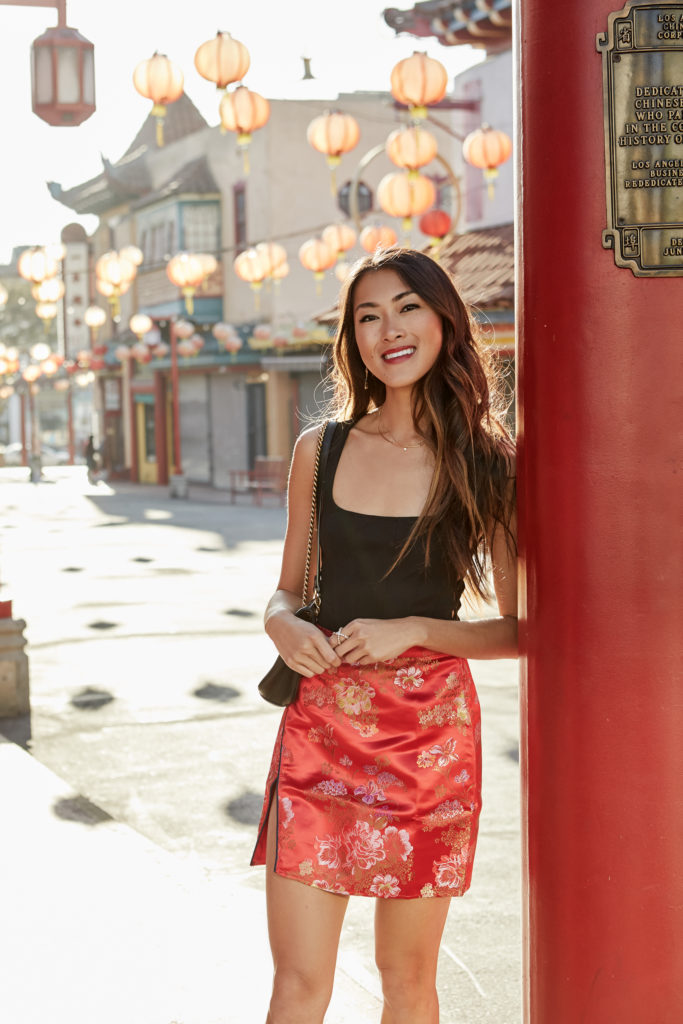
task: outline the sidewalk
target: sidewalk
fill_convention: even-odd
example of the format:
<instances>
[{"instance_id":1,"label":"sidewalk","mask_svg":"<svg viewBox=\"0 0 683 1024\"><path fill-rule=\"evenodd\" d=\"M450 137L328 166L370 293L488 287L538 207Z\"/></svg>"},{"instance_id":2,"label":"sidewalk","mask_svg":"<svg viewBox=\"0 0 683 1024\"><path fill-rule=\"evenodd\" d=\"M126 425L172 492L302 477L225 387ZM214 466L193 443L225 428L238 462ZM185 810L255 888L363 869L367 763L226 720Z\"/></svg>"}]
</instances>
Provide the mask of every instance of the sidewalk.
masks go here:
<instances>
[{"instance_id":1,"label":"sidewalk","mask_svg":"<svg viewBox=\"0 0 683 1024\"><path fill-rule=\"evenodd\" d=\"M272 646L261 630L261 613L279 570L285 510L281 507L232 506L216 500L173 500L164 489L126 484L89 486L80 468L55 469L47 484L16 486L16 470L0 470L0 489L6 510L3 577L17 617L26 619L31 667L31 722L0 722L0 735L29 738L32 754L0 739L0 869L4 885L0 903L0 1022L6 1024L264 1024L271 974L263 896L264 870L248 867L279 714L259 699L254 682L273 661ZM516 1024L520 1018L520 869L517 665L511 661L472 662L482 708L483 808L472 889L450 909L438 963L442 1024ZM349 902L341 943L335 992L325 1024L378 1024L381 1012L374 949L372 900Z\"/></svg>"},{"instance_id":2,"label":"sidewalk","mask_svg":"<svg viewBox=\"0 0 683 1024\"><path fill-rule=\"evenodd\" d=\"M248 887L215 879L209 884L201 874L85 801L76 798L69 786L20 748L0 737L0 819L3 824L0 859L3 895L0 901L0 964L2 968L2 1020L8 1024L252 1024L264 1024L269 993L270 965L263 895ZM338 971L335 995L327 1020L331 1024L376 1022L380 1002L341 967Z\"/></svg>"}]
</instances>

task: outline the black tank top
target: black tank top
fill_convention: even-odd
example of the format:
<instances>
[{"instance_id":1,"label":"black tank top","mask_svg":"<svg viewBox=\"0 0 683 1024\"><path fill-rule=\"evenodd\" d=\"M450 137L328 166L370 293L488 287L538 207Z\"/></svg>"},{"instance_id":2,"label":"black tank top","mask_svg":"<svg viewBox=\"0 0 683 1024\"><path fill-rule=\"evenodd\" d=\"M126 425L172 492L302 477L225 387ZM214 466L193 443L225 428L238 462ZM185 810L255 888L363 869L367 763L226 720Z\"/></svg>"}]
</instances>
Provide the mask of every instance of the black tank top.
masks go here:
<instances>
[{"instance_id":1,"label":"black tank top","mask_svg":"<svg viewBox=\"0 0 683 1024\"><path fill-rule=\"evenodd\" d=\"M415 517L390 517L364 514L343 509L336 505L332 495L337 466L352 423L337 424L332 438L321 492L322 502L320 530L322 573L322 598L318 624L333 631L358 617L388 619L413 615L442 619L456 618L465 584L460 580L454 591L446 569L446 560L438 528L432 540L429 566L425 568L425 547L421 541L413 546L389 575L385 575L399 553L415 522Z\"/></svg>"}]
</instances>

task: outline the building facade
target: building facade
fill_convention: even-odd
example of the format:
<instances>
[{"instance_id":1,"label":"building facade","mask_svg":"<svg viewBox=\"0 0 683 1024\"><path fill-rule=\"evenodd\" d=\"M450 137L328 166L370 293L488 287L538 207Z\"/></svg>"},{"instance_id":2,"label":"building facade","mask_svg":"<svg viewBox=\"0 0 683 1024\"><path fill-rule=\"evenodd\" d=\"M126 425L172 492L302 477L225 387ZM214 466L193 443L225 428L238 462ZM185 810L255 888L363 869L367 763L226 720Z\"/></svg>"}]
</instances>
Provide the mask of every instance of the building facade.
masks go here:
<instances>
[{"instance_id":1,"label":"building facade","mask_svg":"<svg viewBox=\"0 0 683 1024\"><path fill-rule=\"evenodd\" d=\"M154 119L148 118L119 162L104 161L101 175L67 190L52 182L52 196L79 214L97 214L100 223L89 242L90 299L95 299L94 267L100 254L134 244L144 256L130 290L121 296L119 321L110 316L99 334L92 364L98 379L99 440L109 472L136 480L165 483L177 466L175 458L170 358L164 355L142 363L116 360L115 351L134 340L127 326L133 312L147 313L155 323L154 337L168 342L175 321L190 318L204 344L197 356L179 359L180 444L182 468L190 481L227 487L231 471L250 468L258 455L289 457L296 434L324 403L323 380L331 331L316 321L316 314L335 303L340 283L331 269L320 282L300 264L297 254L302 243L330 224L346 220L350 188L363 155L379 145L405 118L388 93L357 93L340 96L333 107L357 118L361 140L331 173L323 157L305 141L309 121L331 108L325 101L275 100L267 126L253 135L249 149L249 173L232 137L207 124L186 95L168 108L163 149L156 146ZM233 260L241 250L260 242L278 242L288 251L289 275L255 292L234 273ZM183 297L165 273L168 259L179 250L214 254L219 266L194 298L193 314L187 314ZM380 212L375 201L377 184L394 166L384 154L364 167L358 190L366 204L363 224L379 221L392 224L402 240L408 241L400 223ZM444 159L452 166L459 143L450 129L455 113L445 110L442 128L434 127ZM244 344L237 353L225 353L211 330L218 321L234 325ZM68 279L79 272L84 257L79 243L68 241L63 273ZM65 307L65 348L80 350L70 336L82 326L71 305ZM424 245L427 240L414 225L411 244ZM445 176L439 170L436 184L443 189ZM358 243L348 258L363 255Z\"/></svg>"}]
</instances>

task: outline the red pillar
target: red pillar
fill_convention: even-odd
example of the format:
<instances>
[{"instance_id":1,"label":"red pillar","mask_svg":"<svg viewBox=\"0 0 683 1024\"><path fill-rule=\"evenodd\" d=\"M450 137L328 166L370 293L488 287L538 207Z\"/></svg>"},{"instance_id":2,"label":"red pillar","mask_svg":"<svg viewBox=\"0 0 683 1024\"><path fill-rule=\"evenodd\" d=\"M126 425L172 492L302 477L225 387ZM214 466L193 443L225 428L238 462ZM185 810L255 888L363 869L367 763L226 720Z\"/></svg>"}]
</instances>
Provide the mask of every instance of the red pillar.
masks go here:
<instances>
[{"instance_id":1,"label":"red pillar","mask_svg":"<svg viewBox=\"0 0 683 1024\"><path fill-rule=\"evenodd\" d=\"M681 382L682 278L637 278L600 244L606 218L601 55L596 52L596 37L619 2L576 0L555 9L544 0L521 0L517 31L519 102L518 163L519 496L523 599L522 716L523 720L525 1021L537 1024L679 1024L683 1019L683 863L682 762L680 469L675 473L682 415L674 409Z\"/></svg>"},{"instance_id":2,"label":"red pillar","mask_svg":"<svg viewBox=\"0 0 683 1024\"><path fill-rule=\"evenodd\" d=\"M27 408L26 393L22 390L20 394L20 426L22 451L21 456L22 462L22 466L28 466L28 448L26 422Z\"/></svg>"},{"instance_id":3,"label":"red pillar","mask_svg":"<svg viewBox=\"0 0 683 1024\"><path fill-rule=\"evenodd\" d=\"M67 431L68 441L69 463L72 467L75 463L76 454L75 449L74 418L73 413L73 400L72 385L70 381L66 393L67 415Z\"/></svg>"},{"instance_id":4,"label":"red pillar","mask_svg":"<svg viewBox=\"0 0 683 1024\"><path fill-rule=\"evenodd\" d=\"M175 321L171 320L170 325L171 365L172 407L173 434L174 446L174 457L175 465L173 471L175 475L182 475L182 461L180 427L179 377L177 346L178 339L175 328Z\"/></svg>"},{"instance_id":5,"label":"red pillar","mask_svg":"<svg viewBox=\"0 0 683 1024\"><path fill-rule=\"evenodd\" d=\"M168 485L169 479L167 428L166 383L163 373L155 370L154 375L155 421L155 440L157 467L157 483L161 485Z\"/></svg>"}]
</instances>

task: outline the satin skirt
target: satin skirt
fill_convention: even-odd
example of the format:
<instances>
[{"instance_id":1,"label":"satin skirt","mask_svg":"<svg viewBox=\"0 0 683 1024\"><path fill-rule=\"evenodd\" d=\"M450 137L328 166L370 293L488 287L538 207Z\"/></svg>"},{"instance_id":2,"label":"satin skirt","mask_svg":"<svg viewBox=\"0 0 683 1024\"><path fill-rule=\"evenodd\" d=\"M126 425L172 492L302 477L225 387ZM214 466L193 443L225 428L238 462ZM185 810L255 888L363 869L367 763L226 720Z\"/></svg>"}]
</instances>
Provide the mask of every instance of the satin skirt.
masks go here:
<instances>
[{"instance_id":1,"label":"satin skirt","mask_svg":"<svg viewBox=\"0 0 683 1024\"><path fill-rule=\"evenodd\" d=\"M470 886L481 805L480 707L467 661L414 646L395 659L367 667L347 665L302 680L297 701L285 709L275 744L252 864L265 864L266 827L272 803L271 823L277 828L276 874L337 893L392 898L460 897Z\"/></svg>"}]
</instances>

